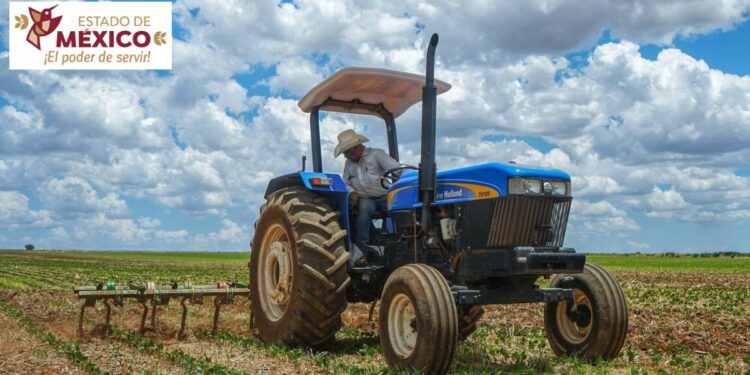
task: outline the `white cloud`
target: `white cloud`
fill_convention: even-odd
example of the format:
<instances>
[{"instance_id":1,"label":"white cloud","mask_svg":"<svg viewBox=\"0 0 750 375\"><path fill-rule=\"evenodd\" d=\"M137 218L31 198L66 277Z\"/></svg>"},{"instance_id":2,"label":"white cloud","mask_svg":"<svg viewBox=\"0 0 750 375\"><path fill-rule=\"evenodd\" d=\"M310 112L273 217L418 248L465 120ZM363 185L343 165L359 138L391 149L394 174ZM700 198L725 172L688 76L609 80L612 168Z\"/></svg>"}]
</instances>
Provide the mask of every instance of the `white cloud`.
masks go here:
<instances>
[{"instance_id":1,"label":"white cloud","mask_svg":"<svg viewBox=\"0 0 750 375\"><path fill-rule=\"evenodd\" d=\"M646 250L651 249L651 247L648 243L635 241L631 240L627 240L629 241L626 241L626 245L631 249L629 250L638 250L636 251L642 250Z\"/></svg>"},{"instance_id":2,"label":"white cloud","mask_svg":"<svg viewBox=\"0 0 750 375\"><path fill-rule=\"evenodd\" d=\"M509 161L563 169L573 175L574 203L573 227L589 234L632 233L640 228L630 213L639 213L677 221L744 220L750 217L749 178L736 176L731 170L750 161L750 77L723 73L675 49L665 49L654 62L641 57L637 42L669 43L674 37L731 28L743 19L749 4L743 0L708 3L617 1L491 3L416 2L405 4L343 0L327 2L301 1L291 3L189 0L174 3L175 20L185 32L186 40L174 40L174 71L161 76L151 72L25 72L0 70L0 94L9 103L0 110L0 190L14 193L2 216L27 226L51 225L51 218L65 220L52 230L52 237L83 241L100 238L109 232L128 244L146 244L142 238L177 242L195 239L217 246L240 234L244 242L251 230L226 219L229 210L246 211L253 220L269 178L299 169L299 156L310 155L308 118L291 98L250 96L249 91L268 88L273 95L298 96L343 65L377 66L422 73L425 42L432 31L441 32L437 76L455 86L438 100L438 165L443 169L490 161ZM321 125L324 167L329 171L339 171L344 161L331 158L337 132L352 127L367 134L375 146L385 147L383 126L376 120L329 115ZM225 220L218 231L197 236L185 229L162 229L160 219L130 216L125 200L132 198L178 214ZM419 158L419 105L398 120L402 160L415 164ZM623 41L593 48L585 67L573 69L561 53L590 47L606 28ZM530 135L553 145L546 153L533 147L533 140L515 140L511 137ZM32 210L20 191L35 191L45 208ZM254 75L258 68L276 73L249 84L237 77ZM7 54L2 54L0 64L7 64Z\"/></svg>"},{"instance_id":3,"label":"white cloud","mask_svg":"<svg viewBox=\"0 0 750 375\"><path fill-rule=\"evenodd\" d=\"M32 210L29 206L29 198L23 194L17 191L0 191L0 221L4 226L8 226L12 228L27 228L48 227L54 223L50 216L50 212L46 210Z\"/></svg>"},{"instance_id":4,"label":"white cloud","mask_svg":"<svg viewBox=\"0 0 750 375\"><path fill-rule=\"evenodd\" d=\"M461 61L468 59L491 61L502 57L504 53L521 54L553 53L557 54L584 47L593 43L606 28L616 37L648 43L669 43L677 35L687 35L719 29L730 29L734 24L743 20L748 7L747 2L740 0L735 1L687 3L676 0L670 1L598 1L552 2L539 0L521 2L487 2L455 3L447 1L435 1L412 3L413 13L426 26L425 32L440 31L450 52L446 58Z\"/></svg>"},{"instance_id":5,"label":"white cloud","mask_svg":"<svg viewBox=\"0 0 750 375\"><path fill-rule=\"evenodd\" d=\"M278 4L231 1L189 0L175 5L176 19L188 30L191 42L209 43L221 53L240 57L244 60L269 64L316 51L350 63L364 61L376 65L393 66L411 71L417 67L412 59L400 60L399 55L422 52L424 39L414 37L423 28L422 34L441 33L443 54L441 58L454 64L467 61L488 66L527 54L558 54L592 45L606 28L616 37L649 43L668 43L677 35L687 35L731 28L743 19L749 5L741 0L716 3L686 3L678 1L587 1L565 2L528 1L520 3L421 1L406 3L373 2L342 0L328 2L302 1ZM194 18L189 10L197 11Z\"/></svg>"},{"instance_id":6,"label":"white cloud","mask_svg":"<svg viewBox=\"0 0 750 375\"><path fill-rule=\"evenodd\" d=\"M680 193L672 189L664 191L655 186L648 198L646 198L651 209L657 211L671 211L686 207L687 204Z\"/></svg>"},{"instance_id":7,"label":"white cloud","mask_svg":"<svg viewBox=\"0 0 750 375\"><path fill-rule=\"evenodd\" d=\"M181 243L186 241L189 237L189 233L185 230L167 231L159 230L155 232L155 238L162 241L166 240L168 242L179 242Z\"/></svg>"},{"instance_id":8,"label":"white cloud","mask_svg":"<svg viewBox=\"0 0 750 375\"><path fill-rule=\"evenodd\" d=\"M161 224L160 220L147 217L144 217L137 220L139 226L143 228L152 229L158 228Z\"/></svg>"},{"instance_id":9,"label":"white cloud","mask_svg":"<svg viewBox=\"0 0 750 375\"><path fill-rule=\"evenodd\" d=\"M50 232L50 240L56 242L54 243L67 242L71 239L70 238L68 232L62 227L54 227Z\"/></svg>"},{"instance_id":10,"label":"white cloud","mask_svg":"<svg viewBox=\"0 0 750 375\"><path fill-rule=\"evenodd\" d=\"M473 132L495 132L523 135L536 135L555 143L576 159L593 155L628 164L665 161L709 164L732 152L747 152L750 144L750 106L741 93L750 91L750 77L740 77L711 69L704 63L673 49L662 51L657 61L645 60L640 54L637 45L627 42L599 46L593 52L588 65L579 72L571 72L569 77L556 81L558 74L569 64L564 60L554 60L544 57L528 57L518 63L498 67L444 72L456 89L442 96L438 104L440 123L447 135L464 137Z\"/></svg>"},{"instance_id":11,"label":"white cloud","mask_svg":"<svg viewBox=\"0 0 750 375\"><path fill-rule=\"evenodd\" d=\"M577 236L598 235L611 235L614 233L640 230L640 226L632 219L628 217L625 211L616 207L607 201L590 202L584 199L574 199L571 210L570 219L572 230Z\"/></svg>"},{"instance_id":12,"label":"white cloud","mask_svg":"<svg viewBox=\"0 0 750 375\"><path fill-rule=\"evenodd\" d=\"M101 213L80 218L73 222L69 222L70 229L59 227L53 229L51 239L66 245L71 244L77 248L88 249L97 248L96 243L103 245L110 249L124 249L139 248L143 249L168 248L172 245L184 246L189 239L190 235L185 229L173 230L167 230L161 229L161 224L158 219L143 217L136 220L129 218L110 218Z\"/></svg>"},{"instance_id":13,"label":"white cloud","mask_svg":"<svg viewBox=\"0 0 750 375\"><path fill-rule=\"evenodd\" d=\"M111 219L100 213L95 215L81 219L76 229L79 233L79 237L86 238L90 236L101 236L105 234L110 238L128 245L133 244L140 243L150 235L150 229L141 227L131 219L126 218L120 219Z\"/></svg>"},{"instance_id":14,"label":"white cloud","mask_svg":"<svg viewBox=\"0 0 750 375\"><path fill-rule=\"evenodd\" d=\"M287 91L297 96L302 96L312 87L325 78L318 72L318 68L315 63L309 60L297 58L292 59L281 61L276 67L276 75L269 80L268 85L272 93L277 94Z\"/></svg>"},{"instance_id":15,"label":"white cloud","mask_svg":"<svg viewBox=\"0 0 750 375\"><path fill-rule=\"evenodd\" d=\"M626 215L624 211L613 206L610 202L604 201L592 202L582 199L576 199L571 212L577 216L587 216L591 217L600 216L624 216Z\"/></svg>"},{"instance_id":16,"label":"white cloud","mask_svg":"<svg viewBox=\"0 0 750 375\"><path fill-rule=\"evenodd\" d=\"M591 176L576 176L572 181L573 190L577 198L602 197L612 196L620 193L624 191L624 187L613 178L608 176L599 176L593 175Z\"/></svg>"},{"instance_id":17,"label":"white cloud","mask_svg":"<svg viewBox=\"0 0 750 375\"><path fill-rule=\"evenodd\" d=\"M188 29L191 43L210 43L215 53L224 54L254 63L275 64L288 58L315 53L332 55L335 59L357 56L359 47L368 42L371 49L385 51L414 43L416 19L404 14L403 10L394 14L379 8L378 4L343 1L324 2L306 1L295 4L284 3L278 4L235 1L222 1L188 0L175 6L175 18ZM194 18L188 10L197 10Z\"/></svg>"},{"instance_id":18,"label":"white cloud","mask_svg":"<svg viewBox=\"0 0 750 375\"><path fill-rule=\"evenodd\" d=\"M186 143L191 146L206 151L213 150L234 149L239 147L243 147L243 141L245 141L244 127L242 123L228 114L225 109L208 100L200 100L194 107L182 114L179 124L177 127L180 138Z\"/></svg>"},{"instance_id":19,"label":"white cloud","mask_svg":"<svg viewBox=\"0 0 750 375\"><path fill-rule=\"evenodd\" d=\"M110 217L122 217L127 214L127 205L124 200L120 199L118 193L107 193L102 196L86 181L77 177L67 177L60 179L51 179L37 189L37 194L45 205L52 210L55 215L64 218L75 218L100 213Z\"/></svg>"},{"instance_id":20,"label":"white cloud","mask_svg":"<svg viewBox=\"0 0 750 375\"><path fill-rule=\"evenodd\" d=\"M750 178L738 176L728 171L694 167L683 168L665 167L664 169L654 168L646 168L636 173L630 173L626 179L629 184L638 184L651 189L643 189L636 194L620 198L623 203L652 217L685 222L729 222L750 217L750 192L745 188L750 182ZM664 184L669 187L660 188L653 185Z\"/></svg>"},{"instance_id":21,"label":"white cloud","mask_svg":"<svg viewBox=\"0 0 750 375\"><path fill-rule=\"evenodd\" d=\"M712 70L704 63L673 49L661 52L657 60L653 62L641 58L636 45L628 43L599 46L592 57L592 65L586 71L586 80L599 86L590 88L604 94L605 89L611 97L624 96L622 103L614 102L607 106L608 116L620 116L622 120L620 126L608 127L601 126L593 130L593 135L601 140L593 148L602 155L619 155L624 161L634 163L659 160L667 158L695 162L697 158L747 149L750 139L750 105L747 101L736 98L730 93L747 92L750 88L750 77L741 77ZM616 72L622 77L616 78L616 82L607 81L612 72Z\"/></svg>"},{"instance_id":22,"label":"white cloud","mask_svg":"<svg viewBox=\"0 0 750 375\"><path fill-rule=\"evenodd\" d=\"M250 236L250 228L244 225L240 225L228 219L222 219L222 226L218 231L205 234L199 234L194 237L195 242L204 246L208 246L225 247L227 243L234 244L240 243L245 244L249 244Z\"/></svg>"}]
</instances>

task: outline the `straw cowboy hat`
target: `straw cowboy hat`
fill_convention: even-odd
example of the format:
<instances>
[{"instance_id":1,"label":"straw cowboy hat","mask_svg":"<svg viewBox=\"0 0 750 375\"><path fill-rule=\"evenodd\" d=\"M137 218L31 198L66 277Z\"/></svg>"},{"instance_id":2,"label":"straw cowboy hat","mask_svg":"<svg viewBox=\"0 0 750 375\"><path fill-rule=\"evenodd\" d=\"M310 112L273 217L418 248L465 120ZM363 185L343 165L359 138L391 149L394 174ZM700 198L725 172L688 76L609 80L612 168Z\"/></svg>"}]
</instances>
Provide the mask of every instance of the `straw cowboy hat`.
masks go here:
<instances>
[{"instance_id":1,"label":"straw cowboy hat","mask_svg":"<svg viewBox=\"0 0 750 375\"><path fill-rule=\"evenodd\" d=\"M334 150L334 157L338 157L342 153L358 145L370 141L367 137L357 134L353 129L349 129L342 132L337 136L338 142Z\"/></svg>"}]
</instances>

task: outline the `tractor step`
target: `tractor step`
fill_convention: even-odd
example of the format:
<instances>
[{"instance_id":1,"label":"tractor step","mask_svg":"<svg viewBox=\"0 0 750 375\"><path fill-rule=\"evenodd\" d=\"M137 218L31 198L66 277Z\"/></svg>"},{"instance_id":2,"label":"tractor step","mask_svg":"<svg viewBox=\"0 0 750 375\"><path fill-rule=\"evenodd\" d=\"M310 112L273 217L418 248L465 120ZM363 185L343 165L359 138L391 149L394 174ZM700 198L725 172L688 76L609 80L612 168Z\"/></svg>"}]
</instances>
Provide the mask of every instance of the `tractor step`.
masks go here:
<instances>
[{"instance_id":1,"label":"tractor step","mask_svg":"<svg viewBox=\"0 0 750 375\"><path fill-rule=\"evenodd\" d=\"M358 267L354 267L350 269L351 274L352 273L361 274L374 274L379 272L384 269L384 266L378 265L366 265L368 266Z\"/></svg>"}]
</instances>

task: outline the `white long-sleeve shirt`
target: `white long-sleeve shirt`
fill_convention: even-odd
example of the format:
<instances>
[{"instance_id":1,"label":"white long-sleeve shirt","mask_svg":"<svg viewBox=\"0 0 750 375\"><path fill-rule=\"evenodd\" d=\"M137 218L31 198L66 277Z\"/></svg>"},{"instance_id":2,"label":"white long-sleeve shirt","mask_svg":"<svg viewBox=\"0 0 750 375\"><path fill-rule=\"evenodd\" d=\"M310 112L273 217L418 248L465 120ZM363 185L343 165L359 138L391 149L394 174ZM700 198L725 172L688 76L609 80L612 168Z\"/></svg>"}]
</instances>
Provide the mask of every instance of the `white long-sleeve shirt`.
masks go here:
<instances>
[{"instance_id":1,"label":"white long-sleeve shirt","mask_svg":"<svg viewBox=\"0 0 750 375\"><path fill-rule=\"evenodd\" d=\"M400 166L399 162L394 159L381 149L373 148L365 148L362 156L357 163L347 159L342 176L349 192L355 191L359 196L367 198L375 198L385 195L387 191L383 189L380 182L380 178L385 171Z\"/></svg>"}]
</instances>

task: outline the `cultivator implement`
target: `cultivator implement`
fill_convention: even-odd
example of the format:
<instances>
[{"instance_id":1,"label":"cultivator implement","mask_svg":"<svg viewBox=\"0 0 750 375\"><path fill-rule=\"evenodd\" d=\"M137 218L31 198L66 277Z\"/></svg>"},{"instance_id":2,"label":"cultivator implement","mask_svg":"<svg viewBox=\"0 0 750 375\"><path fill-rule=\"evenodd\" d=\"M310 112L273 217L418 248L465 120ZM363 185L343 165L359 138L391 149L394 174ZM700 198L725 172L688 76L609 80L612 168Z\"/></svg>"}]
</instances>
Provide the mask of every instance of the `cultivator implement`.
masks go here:
<instances>
[{"instance_id":1,"label":"cultivator implement","mask_svg":"<svg viewBox=\"0 0 750 375\"><path fill-rule=\"evenodd\" d=\"M219 324L219 316L222 305L231 304L237 296L244 296L249 297L249 290L246 285L233 282L210 285L180 285L174 282L167 286L160 286L151 281L144 285L135 285L131 283L127 285L116 285L113 281L92 286L81 286L74 288L78 298L84 300L80 312L78 326L78 334L83 336L83 324L86 308L95 306L97 301L102 301L106 308L105 326L110 329L111 305L122 307L125 299L133 299L142 305L143 311L141 317L139 332L143 333L147 330L156 331L156 320L157 306L165 306L173 299L179 299L182 310L181 324L178 337L183 338L186 325L188 305L203 305L203 297L214 297L213 331L217 332ZM146 326L149 310L151 310L150 327Z\"/></svg>"}]
</instances>

